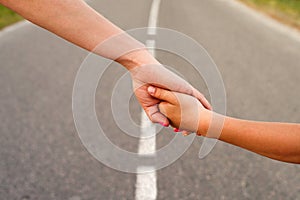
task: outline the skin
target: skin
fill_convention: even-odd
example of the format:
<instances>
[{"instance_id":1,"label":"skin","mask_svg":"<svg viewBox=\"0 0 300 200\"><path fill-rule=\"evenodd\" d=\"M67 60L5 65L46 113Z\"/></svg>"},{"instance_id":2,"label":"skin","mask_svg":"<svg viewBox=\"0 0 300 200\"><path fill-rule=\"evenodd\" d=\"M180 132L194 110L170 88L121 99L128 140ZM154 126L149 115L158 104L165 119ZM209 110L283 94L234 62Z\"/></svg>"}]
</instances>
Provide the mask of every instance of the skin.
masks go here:
<instances>
[{"instance_id":1,"label":"skin","mask_svg":"<svg viewBox=\"0 0 300 200\"><path fill-rule=\"evenodd\" d=\"M170 124L178 129L184 129L196 133L205 137L215 138L227 143L237 146L267 157L277 160L287 162L300 164L300 124L250 121L238 119L220 115L204 108L196 99L190 96L150 86L148 89L149 94L158 99L163 100L159 105L160 111L169 118ZM215 117L224 123L220 134L207 131L210 129L214 130L214 126L218 125L211 119Z\"/></svg>"},{"instance_id":2,"label":"skin","mask_svg":"<svg viewBox=\"0 0 300 200\"><path fill-rule=\"evenodd\" d=\"M138 100L152 122L158 122L165 126L169 126L169 121L158 109L158 104L160 100L154 98L147 93L147 88L150 84L174 91L191 95L197 98L207 109L212 109L209 103L202 94L188 83L164 67L147 51L145 46L127 34L89 6L83 0L28 0L24 1L14 0L0 0L0 3L16 12L28 20L65 39L87 50L99 55L113 60L119 63L129 70L133 81L134 91Z\"/></svg>"}]
</instances>

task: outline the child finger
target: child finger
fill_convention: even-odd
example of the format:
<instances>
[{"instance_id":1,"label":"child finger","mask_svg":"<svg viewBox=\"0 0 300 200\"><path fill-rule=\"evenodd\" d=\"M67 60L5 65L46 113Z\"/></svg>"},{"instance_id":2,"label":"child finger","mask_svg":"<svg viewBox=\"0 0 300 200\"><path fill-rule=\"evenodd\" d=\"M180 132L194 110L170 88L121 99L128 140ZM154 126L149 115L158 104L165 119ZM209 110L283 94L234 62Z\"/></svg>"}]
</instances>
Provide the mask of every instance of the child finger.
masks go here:
<instances>
[{"instance_id":1,"label":"child finger","mask_svg":"<svg viewBox=\"0 0 300 200\"><path fill-rule=\"evenodd\" d=\"M158 99L175 104L177 101L177 99L175 95L170 91L160 88L155 87L153 86L149 86L148 89L148 93L152 96Z\"/></svg>"}]
</instances>

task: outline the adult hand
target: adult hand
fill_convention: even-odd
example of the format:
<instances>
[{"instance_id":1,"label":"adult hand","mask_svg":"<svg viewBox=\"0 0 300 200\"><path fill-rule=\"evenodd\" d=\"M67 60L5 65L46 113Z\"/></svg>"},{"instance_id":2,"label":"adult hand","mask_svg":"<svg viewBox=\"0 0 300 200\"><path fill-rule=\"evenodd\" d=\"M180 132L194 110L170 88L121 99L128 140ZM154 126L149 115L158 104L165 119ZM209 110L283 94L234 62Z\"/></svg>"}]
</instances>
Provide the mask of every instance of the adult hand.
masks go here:
<instances>
[{"instance_id":1,"label":"adult hand","mask_svg":"<svg viewBox=\"0 0 300 200\"><path fill-rule=\"evenodd\" d=\"M159 63L145 51L135 51L139 49L146 49L143 44L134 39L112 23L81 0L59 0L54 2L50 0L46 0L42 1L38 0L23 1L13 0L0 0L0 3L15 11L28 20L83 48L93 52L101 56L114 60L118 62L128 69L136 68L132 70L132 76L134 84L136 96L149 117L154 122L159 122L168 124L168 119L158 111L157 105L160 101L150 96L147 92L147 87L151 82L155 85L170 89L170 90L192 95L198 98L207 109L211 107L203 95L186 82L160 65L150 67L139 64Z\"/></svg>"},{"instance_id":2,"label":"adult hand","mask_svg":"<svg viewBox=\"0 0 300 200\"><path fill-rule=\"evenodd\" d=\"M186 81L170 71L160 64L158 63L156 64L144 65L131 69L130 71L132 78L134 91L137 98L150 120L155 123L159 123L165 126L169 126L169 121L166 116L159 111L158 105L162 100L150 95L147 90L150 84L151 85L166 89L172 91L185 94L190 95L198 99L202 104L206 108L210 110L211 106L204 96L197 90Z\"/></svg>"}]
</instances>

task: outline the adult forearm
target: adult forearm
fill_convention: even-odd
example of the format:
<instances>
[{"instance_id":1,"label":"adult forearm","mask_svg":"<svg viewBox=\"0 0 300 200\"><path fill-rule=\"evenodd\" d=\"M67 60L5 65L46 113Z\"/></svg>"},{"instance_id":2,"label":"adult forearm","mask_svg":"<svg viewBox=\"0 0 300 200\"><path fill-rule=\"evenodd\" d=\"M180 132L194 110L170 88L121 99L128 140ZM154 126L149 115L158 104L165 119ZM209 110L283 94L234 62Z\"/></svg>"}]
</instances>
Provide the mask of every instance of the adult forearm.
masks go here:
<instances>
[{"instance_id":1,"label":"adult forearm","mask_svg":"<svg viewBox=\"0 0 300 200\"><path fill-rule=\"evenodd\" d=\"M237 119L224 116L224 124L219 140L251 151L270 158L282 161L296 163L300 163L300 125L298 124L279 123L250 121Z\"/></svg>"},{"instance_id":2,"label":"adult forearm","mask_svg":"<svg viewBox=\"0 0 300 200\"><path fill-rule=\"evenodd\" d=\"M107 58L118 61L126 67L129 68L133 67L137 65L157 63L157 62L145 49L144 45L123 32L123 31L94 10L83 1L81 0L29 0L25 1L9 0L0 0L1 3L15 11L30 21L44 28L69 41L89 51L93 51L98 54ZM108 42L107 39L114 36L118 36ZM96 48L99 44L104 44L97 48ZM132 51L138 49L140 51ZM125 51L128 54L124 55Z\"/></svg>"}]
</instances>

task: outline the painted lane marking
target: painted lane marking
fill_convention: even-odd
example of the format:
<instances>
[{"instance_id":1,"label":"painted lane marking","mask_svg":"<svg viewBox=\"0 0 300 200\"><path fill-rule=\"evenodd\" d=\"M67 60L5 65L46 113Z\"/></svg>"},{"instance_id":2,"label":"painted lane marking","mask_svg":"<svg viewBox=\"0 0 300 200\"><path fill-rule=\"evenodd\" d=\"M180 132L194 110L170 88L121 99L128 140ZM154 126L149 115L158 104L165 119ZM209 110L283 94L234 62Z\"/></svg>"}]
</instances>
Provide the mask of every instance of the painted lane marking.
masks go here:
<instances>
[{"instance_id":1,"label":"painted lane marking","mask_svg":"<svg viewBox=\"0 0 300 200\"><path fill-rule=\"evenodd\" d=\"M137 170L141 172L150 171L149 173L145 173L137 174L135 197L136 200L145 200L143 199L155 200L157 197L157 176L156 172L153 167L148 167L140 166ZM139 148L138 153L141 155L155 155L156 147L156 138L155 133L156 131L155 126L148 118L144 111L142 109L141 116L141 137L146 136L152 135L152 137L146 138L140 138L139 144ZM148 29L147 31L148 35L156 35L156 30L160 5L161 1L159 0L153 0L152 3L149 18L148 25ZM155 58L155 40L147 40L146 45L150 52Z\"/></svg>"}]
</instances>

